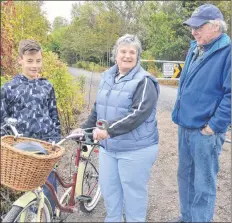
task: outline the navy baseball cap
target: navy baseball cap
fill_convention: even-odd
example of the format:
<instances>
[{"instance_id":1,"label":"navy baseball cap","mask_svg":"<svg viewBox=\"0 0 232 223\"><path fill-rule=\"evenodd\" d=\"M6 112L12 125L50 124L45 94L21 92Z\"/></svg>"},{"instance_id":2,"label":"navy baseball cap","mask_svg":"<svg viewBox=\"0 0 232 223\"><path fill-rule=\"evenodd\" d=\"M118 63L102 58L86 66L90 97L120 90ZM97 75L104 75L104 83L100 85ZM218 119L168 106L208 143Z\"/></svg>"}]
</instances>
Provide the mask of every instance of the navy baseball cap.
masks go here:
<instances>
[{"instance_id":1,"label":"navy baseball cap","mask_svg":"<svg viewBox=\"0 0 232 223\"><path fill-rule=\"evenodd\" d=\"M211 4L205 4L195 9L195 10L192 14L191 18L190 18L183 23L185 25L187 25L193 27L199 27L206 23L210 20L215 20L217 19L224 20L224 18L220 10L215 6Z\"/></svg>"}]
</instances>

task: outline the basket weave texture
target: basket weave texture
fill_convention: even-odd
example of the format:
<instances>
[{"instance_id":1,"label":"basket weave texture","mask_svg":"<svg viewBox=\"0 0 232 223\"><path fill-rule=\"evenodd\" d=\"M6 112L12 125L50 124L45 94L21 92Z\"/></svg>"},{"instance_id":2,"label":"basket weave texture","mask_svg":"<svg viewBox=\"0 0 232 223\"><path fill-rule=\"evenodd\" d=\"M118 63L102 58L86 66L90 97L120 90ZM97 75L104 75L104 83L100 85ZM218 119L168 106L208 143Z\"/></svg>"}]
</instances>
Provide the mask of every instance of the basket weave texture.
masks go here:
<instances>
[{"instance_id":1,"label":"basket weave texture","mask_svg":"<svg viewBox=\"0 0 232 223\"><path fill-rule=\"evenodd\" d=\"M56 145L54 146L50 143L35 139L24 137L20 137L16 138L13 136L2 136L1 139L1 184L16 190L23 191L27 191L35 189L40 186L44 184L48 176L53 168L54 164L59 161L65 150L64 148ZM25 142L34 141L40 143L44 148L48 150L49 155L42 155L34 154L14 148L14 144L15 145L20 142ZM53 148L55 149L53 152Z\"/></svg>"}]
</instances>

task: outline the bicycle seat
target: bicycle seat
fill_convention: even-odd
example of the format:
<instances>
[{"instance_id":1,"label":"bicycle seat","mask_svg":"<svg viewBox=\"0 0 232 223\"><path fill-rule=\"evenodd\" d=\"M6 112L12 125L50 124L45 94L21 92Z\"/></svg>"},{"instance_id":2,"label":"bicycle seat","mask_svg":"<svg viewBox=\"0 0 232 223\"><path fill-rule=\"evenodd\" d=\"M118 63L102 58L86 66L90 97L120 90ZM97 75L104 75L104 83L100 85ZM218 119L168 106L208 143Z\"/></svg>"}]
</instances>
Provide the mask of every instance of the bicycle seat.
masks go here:
<instances>
[{"instance_id":1,"label":"bicycle seat","mask_svg":"<svg viewBox=\"0 0 232 223\"><path fill-rule=\"evenodd\" d=\"M21 142L15 145L14 147L21 150L32 153L33 154L48 155L48 151L39 143L31 141L27 141L25 142Z\"/></svg>"}]
</instances>

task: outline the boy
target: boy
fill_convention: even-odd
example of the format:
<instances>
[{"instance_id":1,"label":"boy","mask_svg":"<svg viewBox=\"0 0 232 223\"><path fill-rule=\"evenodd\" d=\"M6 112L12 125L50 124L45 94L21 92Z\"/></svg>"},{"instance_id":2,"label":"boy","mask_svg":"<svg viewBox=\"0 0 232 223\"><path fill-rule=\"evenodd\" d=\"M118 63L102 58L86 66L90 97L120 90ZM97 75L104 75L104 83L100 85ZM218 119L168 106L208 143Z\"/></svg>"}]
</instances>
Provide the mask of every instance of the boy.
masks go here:
<instances>
[{"instance_id":1,"label":"boy","mask_svg":"<svg viewBox=\"0 0 232 223\"><path fill-rule=\"evenodd\" d=\"M2 86L1 91L1 125L4 125L4 119L8 117L16 118L19 121L16 127L19 133L22 133L24 137L36 138L47 141L59 141L60 137L60 124L56 104L56 100L54 90L51 84L44 78L38 78L42 67L42 50L39 44L32 40L22 40L19 44L19 53L18 62L22 68L22 73L17 75L9 82ZM50 174L48 179L53 185L56 190L58 189L53 174ZM43 185L43 188L49 200L51 200L51 195L47 187ZM54 211L54 202L52 202L53 209Z\"/></svg>"}]
</instances>

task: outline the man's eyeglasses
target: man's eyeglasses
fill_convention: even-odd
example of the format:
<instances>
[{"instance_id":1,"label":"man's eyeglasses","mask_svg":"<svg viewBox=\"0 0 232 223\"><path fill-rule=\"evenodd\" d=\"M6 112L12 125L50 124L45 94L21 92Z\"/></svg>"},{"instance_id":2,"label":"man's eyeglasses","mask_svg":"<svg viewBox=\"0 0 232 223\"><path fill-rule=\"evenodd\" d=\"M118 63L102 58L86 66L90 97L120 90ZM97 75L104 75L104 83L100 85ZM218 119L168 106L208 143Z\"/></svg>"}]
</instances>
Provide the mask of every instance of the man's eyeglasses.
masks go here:
<instances>
[{"instance_id":1,"label":"man's eyeglasses","mask_svg":"<svg viewBox=\"0 0 232 223\"><path fill-rule=\"evenodd\" d=\"M189 26L189 30L192 31L201 31L203 27L207 24L209 23L207 22L202 25L198 27L195 27Z\"/></svg>"}]
</instances>

